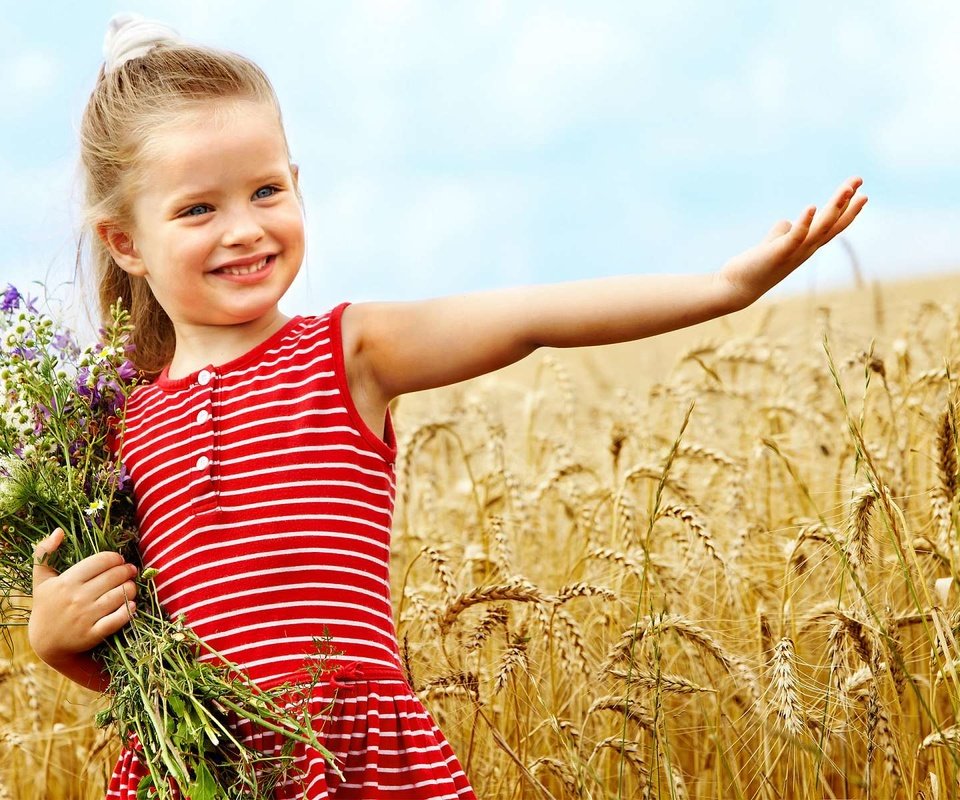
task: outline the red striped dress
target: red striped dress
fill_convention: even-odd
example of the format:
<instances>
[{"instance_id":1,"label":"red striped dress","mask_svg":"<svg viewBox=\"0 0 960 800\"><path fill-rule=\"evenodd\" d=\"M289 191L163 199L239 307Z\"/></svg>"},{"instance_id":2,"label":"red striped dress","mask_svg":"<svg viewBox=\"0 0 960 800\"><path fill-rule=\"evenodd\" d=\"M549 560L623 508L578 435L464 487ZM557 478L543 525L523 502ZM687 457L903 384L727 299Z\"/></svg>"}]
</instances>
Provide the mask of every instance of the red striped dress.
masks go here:
<instances>
[{"instance_id":1,"label":"red striped dress","mask_svg":"<svg viewBox=\"0 0 960 800\"><path fill-rule=\"evenodd\" d=\"M156 592L170 617L182 616L205 642L239 666L263 689L303 676L304 665L316 652L315 637L330 636L332 679L316 686L310 708L321 742L337 756L341 780L316 752L300 746L294 770L276 793L277 799L476 799L455 754L403 677L393 619L388 574L391 523L395 494L395 440L388 415L384 440L366 426L349 396L339 333L344 303L321 317L296 317L248 354L221 366L209 366L182 379L169 379L165 370L154 383L137 389L129 400L122 458L133 480L144 565L158 569ZM146 771L135 748L126 748L110 780L107 797L134 800L138 783ZM268 730L251 738L251 743L266 750L280 747Z\"/></svg>"}]
</instances>

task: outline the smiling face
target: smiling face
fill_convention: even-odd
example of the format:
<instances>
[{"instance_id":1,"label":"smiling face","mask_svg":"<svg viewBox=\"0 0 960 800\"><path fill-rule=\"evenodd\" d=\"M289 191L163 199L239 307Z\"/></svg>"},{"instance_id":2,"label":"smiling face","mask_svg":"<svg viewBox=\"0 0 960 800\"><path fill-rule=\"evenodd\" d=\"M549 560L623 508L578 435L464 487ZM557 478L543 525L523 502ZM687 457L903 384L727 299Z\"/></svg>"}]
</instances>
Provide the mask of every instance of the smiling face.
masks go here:
<instances>
[{"instance_id":1,"label":"smiling face","mask_svg":"<svg viewBox=\"0 0 960 800\"><path fill-rule=\"evenodd\" d=\"M276 110L268 103L234 99L184 112L152 134L142 155L137 188L132 196L130 226L103 234L116 261L126 272L144 278L176 328L178 341L218 326L272 327L280 315L276 305L297 275L304 253L303 215L296 189L296 175L288 157L285 139Z\"/></svg>"}]
</instances>

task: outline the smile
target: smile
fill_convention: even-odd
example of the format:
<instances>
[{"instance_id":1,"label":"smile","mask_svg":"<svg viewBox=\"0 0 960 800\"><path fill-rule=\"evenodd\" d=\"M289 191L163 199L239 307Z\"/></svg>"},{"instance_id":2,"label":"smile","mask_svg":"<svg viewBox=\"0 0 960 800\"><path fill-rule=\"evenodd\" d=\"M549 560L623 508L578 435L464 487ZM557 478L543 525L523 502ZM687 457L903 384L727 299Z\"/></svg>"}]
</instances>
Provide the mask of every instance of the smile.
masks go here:
<instances>
[{"instance_id":1,"label":"smile","mask_svg":"<svg viewBox=\"0 0 960 800\"><path fill-rule=\"evenodd\" d=\"M259 261L252 264L241 266L236 266L222 267L214 271L217 273L238 276L250 275L261 271L266 268L267 264L273 259L273 256L266 256Z\"/></svg>"}]
</instances>

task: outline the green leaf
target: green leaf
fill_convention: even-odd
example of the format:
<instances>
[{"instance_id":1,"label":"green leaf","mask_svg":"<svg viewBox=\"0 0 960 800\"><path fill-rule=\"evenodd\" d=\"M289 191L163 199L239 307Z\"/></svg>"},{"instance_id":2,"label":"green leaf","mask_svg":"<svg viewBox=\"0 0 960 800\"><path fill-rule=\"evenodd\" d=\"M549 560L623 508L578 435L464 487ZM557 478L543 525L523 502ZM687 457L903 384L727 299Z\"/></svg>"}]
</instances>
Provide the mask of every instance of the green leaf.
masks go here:
<instances>
[{"instance_id":1,"label":"green leaf","mask_svg":"<svg viewBox=\"0 0 960 800\"><path fill-rule=\"evenodd\" d=\"M114 713L112 708L108 708L100 711L95 716L95 723L98 728L103 728L109 725L115 721Z\"/></svg>"},{"instance_id":2,"label":"green leaf","mask_svg":"<svg viewBox=\"0 0 960 800\"><path fill-rule=\"evenodd\" d=\"M176 717L183 717L186 711L186 705L182 697L177 694L172 694L166 699Z\"/></svg>"},{"instance_id":3,"label":"green leaf","mask_svg":"<svg viewBox=\"0 0 960 800\"><path fill-rule=\"evenodd\" d=\"M187 793L191 800L225 800L224 796L219 792L214 778L203 761L198 761L195 767L196 775L194 780L188 788Z\"/></svg>"},{"instance_id":4,"label":"green leaf","mask_svg":"<svg viewBox=\"0 0 960 800\"><path fill-rule=\"evenodd\" d=\"M139 781L137 788L137 800L150 800L151 793L150 790L154 788L155 783L152 775L148 774Z\"/></svg>"}]
</instances>

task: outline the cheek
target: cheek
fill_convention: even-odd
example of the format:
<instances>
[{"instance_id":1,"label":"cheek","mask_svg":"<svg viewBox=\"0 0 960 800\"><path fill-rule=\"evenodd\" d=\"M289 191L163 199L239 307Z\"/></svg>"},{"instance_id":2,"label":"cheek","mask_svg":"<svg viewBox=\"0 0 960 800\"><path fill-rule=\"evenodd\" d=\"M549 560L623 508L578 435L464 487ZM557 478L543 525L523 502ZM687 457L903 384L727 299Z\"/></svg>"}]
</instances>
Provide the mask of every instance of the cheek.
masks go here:
<instances>
[{"instance_id":1,"label":"cheek","mask_svg":"<svg viewBox=\"0 0 960 800\"><path fill-rule=\"evenodd\" d=\"M298 213L291 215L286 221L284 227L285 236L290 246L298 247L302 249L304 244L305 234L302 216Z\"/></svg>"}]
</instances>

